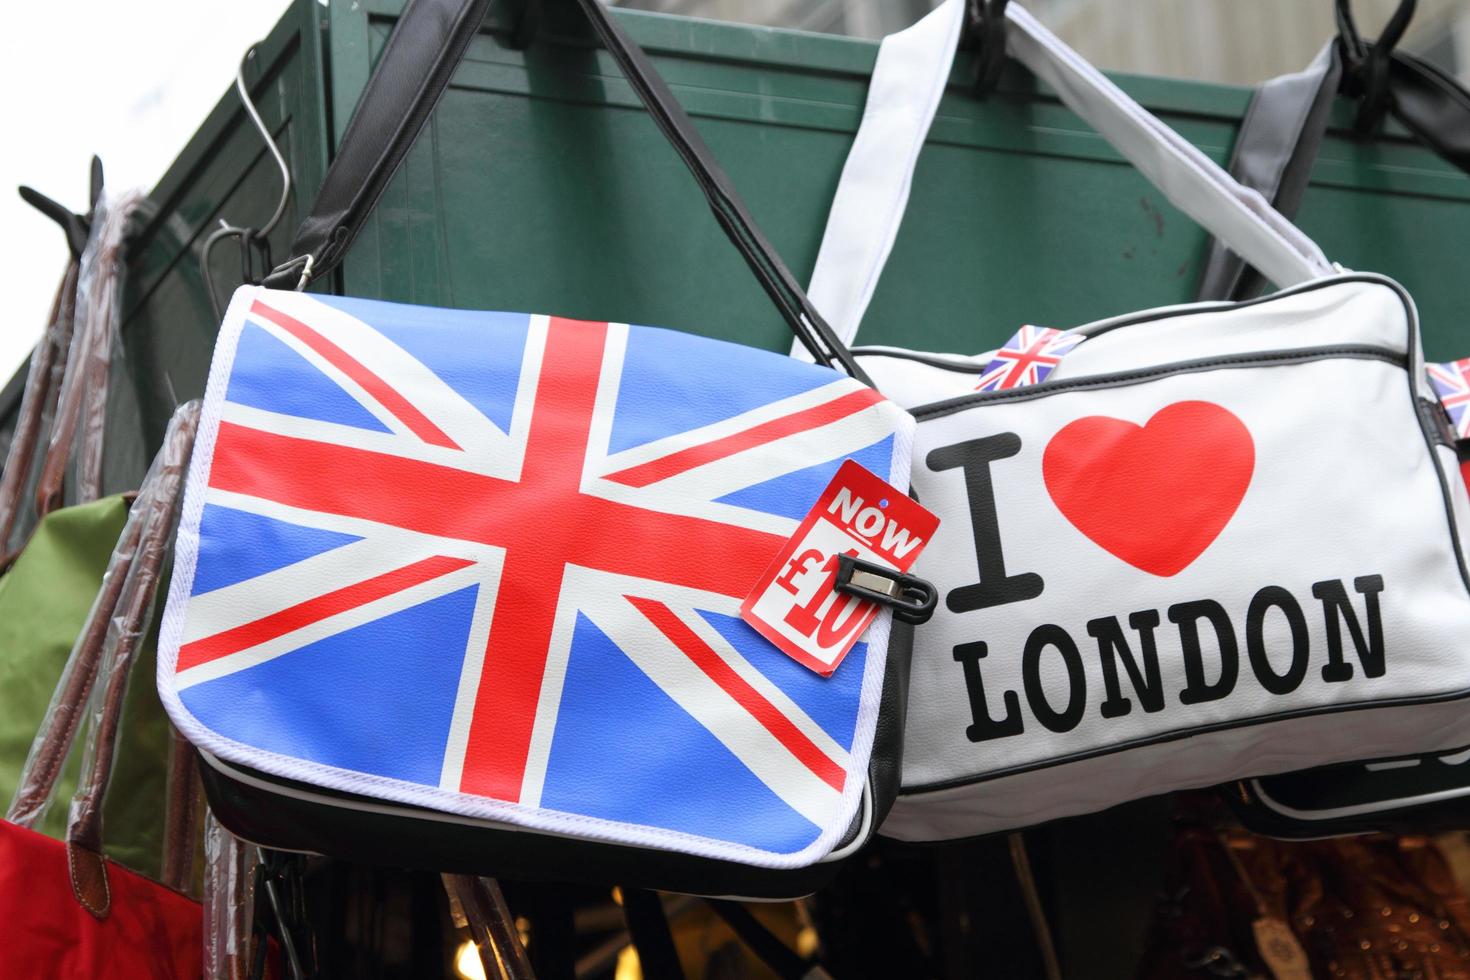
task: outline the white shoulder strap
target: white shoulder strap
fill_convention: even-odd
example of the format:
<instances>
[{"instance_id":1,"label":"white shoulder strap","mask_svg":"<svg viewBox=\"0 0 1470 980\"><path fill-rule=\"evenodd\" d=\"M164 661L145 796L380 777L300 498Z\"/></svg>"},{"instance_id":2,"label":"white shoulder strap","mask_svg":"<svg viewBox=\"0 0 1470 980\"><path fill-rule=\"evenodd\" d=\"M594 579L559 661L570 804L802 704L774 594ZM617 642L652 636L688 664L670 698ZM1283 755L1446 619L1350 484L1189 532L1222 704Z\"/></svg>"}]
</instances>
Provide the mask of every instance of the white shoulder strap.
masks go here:
<instances>
[{"instance_id":1,"label":"white shoulder strap","mask_svg":"<svg viewBox=\"0 0 1470 980\"><path fill-rule=\"evenodd\" d=\"M840 181L808 293L844 342L851 342L889 254L907 202L914 167L950 71L964 13L964 0L948 0L916 25L883 41L873 75L867 107ZM1240 185L1199 150L1143 108L1015 3L1007 6L1009 52L1056 91L1062 102L1097 130L1177 206L1282 288L1333 273L1333 268L1318 247L1255 192Z\"/></svg>"},{"instance_id":2,"label":"white shoulder strap","mask_svg":"<svg viewBox=\"0 0 1470 980\"><path fill-rule=\"evenodd\" d=\"M841 340L850 342L871 299L907 206L914 168L947 81L966 11L962 0L944 3L906 30L885 37L880 46L861 123L842 171L807 294ZM793 344L793 355L811 357L800 343Z\"/></svg>"}]
</instances>

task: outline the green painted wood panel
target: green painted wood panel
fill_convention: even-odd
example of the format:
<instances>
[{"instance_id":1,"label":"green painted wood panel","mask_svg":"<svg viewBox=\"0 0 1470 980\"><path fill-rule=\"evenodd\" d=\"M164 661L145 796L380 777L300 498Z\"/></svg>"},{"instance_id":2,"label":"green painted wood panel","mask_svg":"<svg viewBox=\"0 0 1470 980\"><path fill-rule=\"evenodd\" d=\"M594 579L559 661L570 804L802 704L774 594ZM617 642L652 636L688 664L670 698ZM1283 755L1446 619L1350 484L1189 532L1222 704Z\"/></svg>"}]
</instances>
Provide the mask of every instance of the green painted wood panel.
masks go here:
<instances>
[{"instance_id":1,"label":"green painted wood panel","mask_svg":"<svg viewBox=\"0 0 1470 980\"><path fill-rule=\"evenodd\" d=\"M239 225L260 225L270 217L280 193L280 174L232 88L213 110L150 195L149 206L130 249L130 265L125 290L122 356L116 364L110 404L106 481L109 491L137 486L176 402L202 396L217 325L210 309L200 268L203 241L222 218ZM321 182L328 160L320 5L314 0L295 0L247 67L246 78L260 112L287 159L295 189L280 223L268 238L275 255L282 255ZM222 306L241 279L240 254L232 239L216 245L210 258Z\"/></svg>"}]
</instances>

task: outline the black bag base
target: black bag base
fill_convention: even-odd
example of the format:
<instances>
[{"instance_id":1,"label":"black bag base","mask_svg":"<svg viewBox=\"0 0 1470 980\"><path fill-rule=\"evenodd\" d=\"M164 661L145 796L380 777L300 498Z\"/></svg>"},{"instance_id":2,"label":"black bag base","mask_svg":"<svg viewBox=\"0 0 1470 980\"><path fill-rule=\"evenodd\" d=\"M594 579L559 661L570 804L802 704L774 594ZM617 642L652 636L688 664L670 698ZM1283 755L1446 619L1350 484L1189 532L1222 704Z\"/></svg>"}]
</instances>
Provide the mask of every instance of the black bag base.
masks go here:
<instances>
[{"instance_id":1,"label":"black bag base","mask_svg":"<svg viewBox=\"0 0 1470 980\"><path fill-rule=\"evenodd\" d=\"M893 621L879 713L862 802L843 839L826 859L802 868L772 869L674 852L549 834L329 789L277 776L199 752L199 768L210 808L220 823L238 838L274 850L312 853L369 865L540 882L633 887L708 897L781 902L809 896L832 880L848 857L871 839L896 797L900 777L903 731L913 627Z\"/></svg>"},{"instance_id":2,"label":"black bag base","mask_svg":"<svg viewBox=\"0 0 1470 980\"><path fill-rule=\"evenodd\" d=\"M836 874L843 860L834 858L804 868L775 870L685 854L559 836L474 822L424 809L320 788L225 762L201 753L199 766L208 803L217 820L236 837L268 849L321 854L362 864L530 881L632 887L704 896L780 901L804 897L825 886ZM842 846L871 829L863 825L874 819L868 795Z\"/></svg>"},{"instance_id":3,"label":"black bag base","mask_svg":"<svg viewBox=\"0 0 1470 980\"><path fill-rule=\"evenodd\" d=\"M1244 780L1219 787L1241 824L1257 834L1285 840L1302 840L1373 833L1433 833L1470 829L1470 748L1429 755L1394 758L1371 763L1361 762Z\"/></svg>"}]
</instances>

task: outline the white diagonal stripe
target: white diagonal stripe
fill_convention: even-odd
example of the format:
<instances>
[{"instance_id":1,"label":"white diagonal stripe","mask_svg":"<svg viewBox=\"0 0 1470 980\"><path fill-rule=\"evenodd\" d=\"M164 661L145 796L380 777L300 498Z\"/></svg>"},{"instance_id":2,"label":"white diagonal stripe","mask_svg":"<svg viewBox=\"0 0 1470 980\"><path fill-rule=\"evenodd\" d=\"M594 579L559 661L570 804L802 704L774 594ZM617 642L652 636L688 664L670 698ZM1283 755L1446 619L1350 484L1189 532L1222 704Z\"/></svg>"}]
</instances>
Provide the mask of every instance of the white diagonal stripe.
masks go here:
<instances>
[{"instance_id":1,"label":"white diagonal stripe","mask_svg":"<svg viewBox=\"0 0 1470 980\"><path fill-rule=\"evenodd\" d=\"M178 691L255 666L318 641L475 584L484 572L471 566L454 571L384 597L323 619L263 643L179 672L175 675L174 686Z\"/></svg>"},{"instance_id":2,"label":"white diagonal stripe","mask_svg":"<svg viewBox=\"0 0 1470 980\"><path fill-rule=\"evenodd\" d=\"M658 686L719 741L777 796L818 827L826 827L842 801L842 793L825 783L626 600L592 605L582 611Z\"/></svg>"},{"instance_id":3,"label":"white diagonal stripe","mask_svg":"<svg viewBox=\"0 0 1470 980\"><path fill-rule=\"evenodd\" d=\"M262 516L294 525L365 537L402 537L420 543L408 545L409 551L463 558L478 562L497 561L505 549L475 541L429 534L363 518L296 507L267 499L211 487L207 489L206 502L212 504Z\"/></svg>"},{"instance_id":4,"label":"white diagonal stripe","mask_svg":"<svg viewBox=\"0 0 1470 980\"><path fill-rule=\"evenodd\" d=\"M696 518L784 537L788 537L797 530L799 522L792 518L709 499L705 500L666 491L660 483L644 488L630 487L605 480L594 480L584 489L587 494L631 506L681 516Z\"/></svg>"},{"instance_id":5,"label":"white diagonal stripe","mask_svg":"<svg viewBox=\"0 0 1470 980\"><path fill-rule=\"evenodd\" d=\"M644 490L677 499L694 499L714 501L726 495L820 463L854 454L891 434L892 428L884 418L893 407L879 403L822 426L796 433L740 451L679 473L650 485Z\"/></svg>"},{"instance_id":6,"label":"white diagonal stripe","mask_svg":"<svg viewBox=\"0 0 1470 980\"><path fill-rule=\"evenodd\" d=\"M467 640L440 776L440 788L456 792L460 790L464 759L480 686L489 633L498 591L499 568L482 570L470 629Z\"/></svg>"},{"instance_id":7,"label":"white diagonal stripe","mask_svg":"<svg viewBox=\"0 0 1470 980\"><path fill-rule=\"evenodd\" d=\"M458 392L390 339L359 319L315 299L307 293L270 293L261 302L299 320L350 355L404 398L467 453L491 452L509 438ZM375 401L358 387L353 396L368 399L363 403L369 407ZM268 327L274 327L263 317L252 315L252 321ZM276 327L273 331L279 337L283 331Z\"/></svg>"},{"instance_id":8,"label":"white diagonal stripe","mask_svg":"<svg viewBox=\"0 0 1470 980\"><path fill-rule=\"evenodd\" d=\"M391 437L399 437L414 442L418 441L408 427L375 399L357 382L294 334L261 315L249 313L248 318L251 324L265 331L290 348L339 387L361 407L373 417L390 430ZM225 402L226 408L231 403Z\"/></svg>"},{"instance_id":9,"label":"white diagonal stripe","mask_svg":"<svg viewBox=\"0 0 1470 980\"><path fill-rule=\"evenodd\" d=\"M850 379L840 378L829 383L799 394L762 405L728 419L655 440L605 457L598 466L598 474L605 475L616 473L663 457L679 451L741 433L755 426L825 404L863 388ZM605 450L608 442L591 444Z\"/></svg>"},{"instance_id":10,"label":"white diagonal stripe","mask_svg":"<svg viewBox=\"0 0 1470 980\"><path fill-rule=\"evenodd\" d=\"M242 581L191 597L182 643L187 644L255 621L314 598L397 569L429 556L420 542L380 535L346 544Z\"/></svg>"},{"instance_id":11,"label":"white diagonal stripe","mask_svg":"<svg viewBox=\"0 0 1470 980\"><path fill-rule=\"evenodd\" d=\"M846 771L851 760L847 751L778 686L757 669L718 631L693 609L669 606L683 622L726 662L728 666L769 702L825 754ZM770 656L786 656L773 648Z\"/></svg>"}]
</instances>

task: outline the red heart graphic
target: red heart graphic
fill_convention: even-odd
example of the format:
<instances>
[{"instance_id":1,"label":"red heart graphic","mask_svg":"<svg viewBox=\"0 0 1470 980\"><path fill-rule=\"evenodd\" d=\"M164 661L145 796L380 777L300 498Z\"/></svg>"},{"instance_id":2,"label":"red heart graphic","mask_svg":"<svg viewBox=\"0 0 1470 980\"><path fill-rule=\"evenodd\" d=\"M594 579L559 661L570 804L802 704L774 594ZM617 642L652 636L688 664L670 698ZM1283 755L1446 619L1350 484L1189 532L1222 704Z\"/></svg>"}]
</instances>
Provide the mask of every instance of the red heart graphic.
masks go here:
<instances>
[{"instance_id":1,"label":"red heart graphic","mask_svg":"<svg viewBox=\"0 0 1470 980\"><path fill-rule=\"evenodd\" d=\"M1093 415L1071 422L1053 436L1043 455L1043 476L1057 509L1085 536L1118 558L1146 572L1163 577L1175 575L1195 560L1216 538L1235 513L1250 482L1254 466L1254 444L1248 429L1235 415L1218 405L1200 401L1181 401L1159 410L1143 427L1121 419Z\"/></svg>"}]
</instances>

